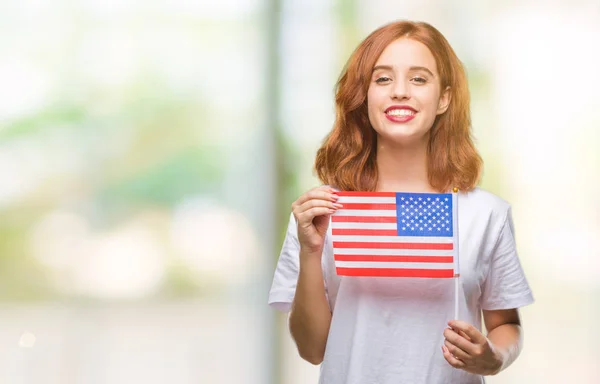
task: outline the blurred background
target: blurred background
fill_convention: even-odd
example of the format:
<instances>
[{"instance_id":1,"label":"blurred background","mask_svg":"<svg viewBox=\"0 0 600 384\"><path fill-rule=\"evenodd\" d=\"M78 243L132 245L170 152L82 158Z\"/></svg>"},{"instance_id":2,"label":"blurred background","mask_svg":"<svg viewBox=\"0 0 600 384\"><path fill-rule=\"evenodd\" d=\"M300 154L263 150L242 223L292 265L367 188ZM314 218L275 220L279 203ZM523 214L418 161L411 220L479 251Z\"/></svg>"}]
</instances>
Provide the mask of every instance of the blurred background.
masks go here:
<instances>
[{"instance_id":1,"label":"blurred background","mask_svg":"<svg viewBox=\"0 0 600 384\"><path fill-rule=\"evenodd\" d=\"M267 295L293 199L319 183L312 170L315 152L334 121L333 88L342 67L355 46L374 29L396 19L424 20L436 26L450 41L467 68L472 96L473 130L486 167L481 186L512 203L521 260L537 301L522 310L526 347L516 363L488 383L600 383L600 254L597 242L600 235L600 96L600 2L596 0L526 1L286 0L149 0L0 0L0 384L200 383L297 384L317 382L318 369L300 359L287 332L286 317L267 307Z\"/></svg>"}]
</instances>

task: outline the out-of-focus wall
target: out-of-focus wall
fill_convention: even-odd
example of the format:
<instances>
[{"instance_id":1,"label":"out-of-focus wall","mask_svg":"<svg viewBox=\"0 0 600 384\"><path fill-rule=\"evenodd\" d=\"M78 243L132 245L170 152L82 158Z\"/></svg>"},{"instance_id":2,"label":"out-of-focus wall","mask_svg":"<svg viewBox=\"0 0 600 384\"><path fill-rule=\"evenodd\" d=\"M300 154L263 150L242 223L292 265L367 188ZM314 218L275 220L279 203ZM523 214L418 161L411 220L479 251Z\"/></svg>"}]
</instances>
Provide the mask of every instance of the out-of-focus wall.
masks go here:
<instances>
[{"instance_id":1,"label":"out-of-focus wall","mask_svg":"<svg viewBox=\"0 0 600 384\"><path fill-rule=\"evenodd\" d=\"M264 303L277 230L274 218L275 172L269 104L269 14L265 1L0 1L0 357L0 382L5 383L181 383L272 383L273 315Z\"/></svg>"}]
</instances>

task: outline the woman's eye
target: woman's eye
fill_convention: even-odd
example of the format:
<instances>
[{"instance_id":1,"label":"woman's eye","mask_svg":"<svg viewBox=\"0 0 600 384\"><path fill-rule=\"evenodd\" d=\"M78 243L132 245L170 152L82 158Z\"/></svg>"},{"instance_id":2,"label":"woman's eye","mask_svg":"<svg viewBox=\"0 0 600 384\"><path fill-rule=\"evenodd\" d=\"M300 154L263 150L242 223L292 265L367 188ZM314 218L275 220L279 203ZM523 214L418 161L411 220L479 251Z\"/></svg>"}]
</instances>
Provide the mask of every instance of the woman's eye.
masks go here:
<instances>
[{"instance_id":1,"label":"woman's eye","mask_svg":"<svg viewBox=\"0 0 600 384\"><path fill-rule=\"evenodd\" d=\"M428 81L424 78L420 77L415 77L411 79L413 81L417 83L422 84L426 83Z\"/></svg>"},{"instance_id":2,"label":"woman's eye","mask_svg":"<svg viewBox=\"0 0 600 384\"><path fill-rule=\"evenodd\" d=\"M383 76L378 78L374 81L377 83L380 83L387 82L391 80L389 77L388 77Z\"/></svg>"}]
</instances>

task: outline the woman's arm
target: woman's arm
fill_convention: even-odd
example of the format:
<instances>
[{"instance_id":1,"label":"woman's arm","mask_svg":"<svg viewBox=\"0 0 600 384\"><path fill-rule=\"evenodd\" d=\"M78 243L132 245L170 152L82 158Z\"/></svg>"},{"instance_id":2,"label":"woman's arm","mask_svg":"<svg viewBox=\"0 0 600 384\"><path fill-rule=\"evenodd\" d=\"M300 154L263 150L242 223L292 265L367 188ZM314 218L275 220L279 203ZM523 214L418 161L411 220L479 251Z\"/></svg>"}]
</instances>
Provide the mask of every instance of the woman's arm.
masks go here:
<instances>
[{"instance_id":1,"label":"woman's arm","mask_svg":"<svg viewBox=\"0 0 600 384\"><path fill-rule=\"evenodd\" d=\"M463 321L453 320L447 324L451 327L444 330L445 343L442 347L445 359L454 367L473 373L484 375L494 375L506 368L516 359L522 348L522 331L519 316L518 309L509 309L505 310L483 310L484 320L488 333L487 337L472 325Z\"/></svg>"},{"instance_id":2,"label":"woman's arm","mask_svg":"<svg viewBox=\"0 0 600 384\"><path fill-rule=\"evenodd\" d=\"M504 310L483 310L483 316L485 325L488 332L487 336L501 357L502 365L496 373L501 371L509 366L518 356L522 350L523 338L521 324L518 309L508 309Z\"/></svg>"},{"instance_id":3,"label":"woman's arm","mask_svg":"<svg viewBox=\"0 0 600 384\"><path fill-rule=\"evenodd\" d=\"M320 364L323 360L331 319L331 311L326 297L321 262L321 253L315 254L308 254L301 250L300 255L300 265L298 281L289 319L290 332L297 346L300 356L307 361L316 365Z\"/></svg>"},{"instance_id":4,"label":"woman's arm","mask_svg":"<svg viewBox=\"0 0 600 384\"><path fill-rule=\"evenodd\" d=\"M294 298L292 303L289 321L290 332L296 343L300 356L309 362L316 365L323 361L331 319L331 312L327 299L321 261L327 231L331 215L343 206L337 202L339 197L335 194L335 190L327 186L311 189L292 204L292 210L297 221L297 231L300 248L299 253L299 274Z\"/></svg>"}]
</instances>

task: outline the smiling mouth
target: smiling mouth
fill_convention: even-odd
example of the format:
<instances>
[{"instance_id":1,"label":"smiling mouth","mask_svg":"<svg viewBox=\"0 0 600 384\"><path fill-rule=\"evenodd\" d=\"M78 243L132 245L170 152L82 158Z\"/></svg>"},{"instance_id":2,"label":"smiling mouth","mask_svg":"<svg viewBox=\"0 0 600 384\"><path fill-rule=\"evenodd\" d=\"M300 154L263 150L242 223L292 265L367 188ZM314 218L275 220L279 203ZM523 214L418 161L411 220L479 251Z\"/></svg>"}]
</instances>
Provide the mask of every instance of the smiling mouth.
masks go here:
<instances>
[{"instance_id":1,"label":"smiling mouth","mask_svg":"<svg viewBox=\"0 0 600 384\"><path fill-rule=\"evenodd\" d=\"M417 113L416 112L408 109L394 109L387 112L386 111L386 115L391 116L404 117L409 116L413 116Z\"/></svg>"},{"instance_id":2,"label":"smiling mouth","mask_svg":"<svg viewBox=\"0 0 600 384\"><path fill-rule=\"evenodd\" d=\"M415 110L408 108L395 108L391 109L384 113L386 117L386 119L393 123L398 124L402 124L407 123L414 119L417 113Z\"/></svg>"}]
</instances>

